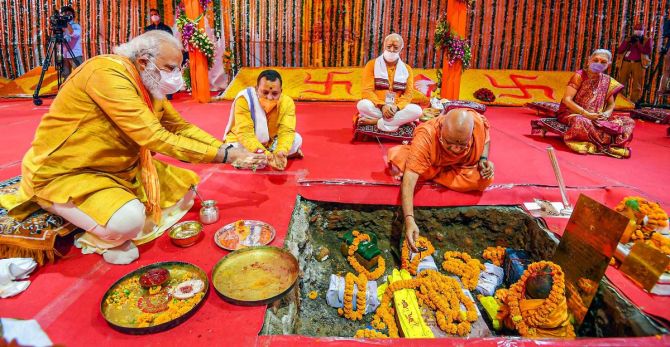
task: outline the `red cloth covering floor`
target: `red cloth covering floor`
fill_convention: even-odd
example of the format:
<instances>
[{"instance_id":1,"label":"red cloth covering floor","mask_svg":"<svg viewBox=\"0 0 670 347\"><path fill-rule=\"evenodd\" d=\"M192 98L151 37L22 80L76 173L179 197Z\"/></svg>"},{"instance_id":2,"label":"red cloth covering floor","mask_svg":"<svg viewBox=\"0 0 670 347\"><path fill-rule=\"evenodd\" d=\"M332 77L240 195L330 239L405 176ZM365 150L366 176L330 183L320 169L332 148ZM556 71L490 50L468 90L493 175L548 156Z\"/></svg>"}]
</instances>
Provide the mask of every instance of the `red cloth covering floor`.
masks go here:
<instances>
[{"instance_id":1,"label":"red cloth covering floor","mask_svg":"<svg viewBox=\"0 0 670 347\"><path fill-rule=\"evenodd\" d=\"M290 346L302 343L347 346L366 342L361 340L296 336L257 336L263 323L264 307L240 307L226 303L213 292L199 311L183 324L162 333L140 336L125 335L110 328L99 313L100 299L108 287L123 275L141 266L161 261L178 260L196 264L210 274L214 264L228 252L216 247L212 236L219 227L239 219L258 219L272 224L277 230L277 237L270 245L282 247L297 194L314 200L370 204L398 204L398 185L385 172L385 152L394 143L384 142L349 143L352 137L351 115L354 103L298 103L298 130L304 138L304 159L289 162L286 172L260 171L255 173L236 170L229 166L176 164L196 170L201 176L200 192L205 199L218 199L222 218L216 224L205 226L205 237L193 247L184 249L172 245L166 235L140 248L141 258L127 266L108 265L97 255L82 255L75 247L54 264L39 268L31 277L32 283L27 291L14 298L0 300L0 316L38 320L54 342L72 346L96 344L149 346L194 345L267 345ZM660 202L666 210L670 209L670 196L664 188L670 168L670 138L665 138L665 127L637 121L632 159L619 160L606 157L577 155L569 151L559 138L530 136L529 120L535 119L534 114L526 109L493 107L486 112L492 127L491 158L496 166L495 184L483 194L466 194L449 191L433 185L424 185L416 194L416 204L425 206L486 205L517 205L536 197L560 202L560 197L545 148L554 145L573 203L582 192L612 207L626 195L641 195ZM48 106L34 107L30 100L0 101L0 117L3 128L0 140L0 180L20 174L20 162L32 139L35 128ZM184 117L216 136L222 136L231 103L197 104L185 95L177 95L173 102ZM611 267L606 274L632 301L649 313L670 320L670 298L653 296L642 291ZM535 341L505 338L496 339L402 340L375 342L417 346L455 344L482 345L512 344L517 345L565 345L566 341ZM566 342L570 345L670 345L670 337L665 336L631 339L582 339ZM551 231L561 234L566 223L565 219L548 219ZM197 219L198 203L185 219Z\"/></svg>"}]
</instances>

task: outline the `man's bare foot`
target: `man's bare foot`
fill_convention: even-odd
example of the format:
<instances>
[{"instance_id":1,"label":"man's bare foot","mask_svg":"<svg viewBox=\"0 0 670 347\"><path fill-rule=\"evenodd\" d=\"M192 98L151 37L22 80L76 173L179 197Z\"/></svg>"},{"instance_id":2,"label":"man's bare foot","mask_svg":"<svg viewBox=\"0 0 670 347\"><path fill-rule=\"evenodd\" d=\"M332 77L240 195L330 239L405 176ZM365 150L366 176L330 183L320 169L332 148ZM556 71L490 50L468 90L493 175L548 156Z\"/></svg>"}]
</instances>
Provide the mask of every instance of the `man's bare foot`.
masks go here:
<instances>
[{"instance_id":1,"label":"man's bare foot","mask_svg":"<svg viewBox=\"0 0 670 347\"><path fill-rule=\"evenodd\" d=\"M357 124L360 125L376 125L378 121L378 119L372 118L363 117L359 117Z\"/></svg>"}]
</instances>

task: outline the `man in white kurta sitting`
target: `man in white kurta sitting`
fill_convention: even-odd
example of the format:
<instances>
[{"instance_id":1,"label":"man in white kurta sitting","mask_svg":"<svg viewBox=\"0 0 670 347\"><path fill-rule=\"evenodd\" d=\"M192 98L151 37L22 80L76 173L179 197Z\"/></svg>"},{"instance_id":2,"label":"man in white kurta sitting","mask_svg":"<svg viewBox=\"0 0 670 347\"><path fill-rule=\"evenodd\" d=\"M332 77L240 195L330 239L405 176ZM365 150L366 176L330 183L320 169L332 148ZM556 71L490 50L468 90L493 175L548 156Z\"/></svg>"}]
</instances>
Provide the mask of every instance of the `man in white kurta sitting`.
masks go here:
<instances>
[{"instance_id":1,"label":"man in white kurta sitting","mask_svg":"<svg viewBox=\"0 0 670 347\"><path fill-rule=\"evenodd\" d=\"M238 93L231 108L229 119L224 135L224 142L237 147L242 146L252 153L265 153L268 159L268 163L273 169L284 170L287 164L287 158L302 157L302 138L296 131L296 121L295 104L291 97L282 93L282 80L280 74L274 70L263 70L258 77L256 88L248 87Z\"/></svg>"},{"instance_id":2,"label":"man in white kurta sitting","mask_svg":"<svg viewBox=\"0 0 670 347\"><path fill-rule=\"evenodd\" d=\"M359 114L358 124L376 124L379 130L393 132L403 125L417 120L423 114L420 106L411 103L414 91L412 69L400 59L399 55L404 45L402 37L396 33L388 35L384 40L383 45L384 50L382 55L368 62L364 69L362 81L362 99L358 102L357 107Z\"/></svg>"}]
</instances>

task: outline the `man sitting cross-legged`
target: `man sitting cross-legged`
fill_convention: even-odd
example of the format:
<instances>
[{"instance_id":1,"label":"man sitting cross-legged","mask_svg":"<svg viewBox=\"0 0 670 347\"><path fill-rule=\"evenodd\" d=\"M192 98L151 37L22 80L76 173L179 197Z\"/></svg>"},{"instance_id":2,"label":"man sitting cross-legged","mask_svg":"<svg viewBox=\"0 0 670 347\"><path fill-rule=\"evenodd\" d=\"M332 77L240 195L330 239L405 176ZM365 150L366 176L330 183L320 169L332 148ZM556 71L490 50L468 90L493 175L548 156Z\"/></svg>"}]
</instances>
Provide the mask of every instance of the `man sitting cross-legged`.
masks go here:
<instances>
[{"instance_id":1,"label":"man sitting cross-legged","mask_svg":"<svg viewBox=\"0 0 670 347\"><path fill-rule=\"evenodd\" d=\"M268 158L268 164L275 169L284 171L289 157L302 157L302 137L295 131L296 123L295 104L291 97L282 93L282 80L280 74L274 70L263 70L258 77L256 88L249 87L241 91L235 98L230 114L223 141L237 147L242 146L249 151L257 153L265 153Z\"/></svg>"},{"instance_id":2,"label":"man sitting cross-legged","mask_svg":"<svg viewBox=\"0 0 670 347\"><path fill-rule=\"evenodd\" d=\"M360 116L358 120L358 125L374 124L382 131L391 132L396 131L400 126L417 120L422 114L421 107L411 103L414 90L412 69L399 58L399 53L402 49L404 44L401 36L397 34L391 34L386 37L383 44L384 50L383 54L375 59L368 62L364 69L362 83L362 95L363 99L358 102L357 107Z\"/></svg>"}]
</instances>

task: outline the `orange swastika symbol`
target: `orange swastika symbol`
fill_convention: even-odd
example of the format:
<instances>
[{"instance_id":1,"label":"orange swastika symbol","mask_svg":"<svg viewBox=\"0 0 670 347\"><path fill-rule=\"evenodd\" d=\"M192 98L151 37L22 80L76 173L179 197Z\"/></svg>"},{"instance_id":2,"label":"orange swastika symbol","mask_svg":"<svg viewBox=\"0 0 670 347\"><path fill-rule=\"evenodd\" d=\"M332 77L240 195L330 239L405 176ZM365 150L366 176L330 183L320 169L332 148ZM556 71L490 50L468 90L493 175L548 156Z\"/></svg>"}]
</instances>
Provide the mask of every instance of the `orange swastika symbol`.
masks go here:
<instances>
[{"instance_id":1,"label":"orange swastika symbol","mask_svg":"<svg viewBox=\"0 0 670 347\"><path fill-rule=\"evenodd\" d=\"M351 81L338 81L334 80L335 75L341 75L350 74L351 71L346 72L328 72L327 76L325 81L313 81L310 73L306 73L307 75L304 81L304 84L324 85L324 91L314 90L305 90L304 93L313 93L323 95L330 95L332 91L334 85L344 85L348 94L352 95L351 91L352 85Z\"/></svg>"},{"instance_id":2,"label":"orange swastika symbol","mask_svg":"<svg viewBox=\"0 0 670 347\"><path fill-rule=\"evenodd\" d=\"M536 80L539 76L527 76L512 74L509 75L509 78L513 81L513 85L502 85L497 82L491 75L485 74L492 86L499 89L517 89L521 91L522 95L510 94L500 94L499 98L500 97L508 96L508 97L520 99L532 99L532 97L528 90L542 90L546 96L552 100L555 100L553 96L553 90L551 87L544 85L524 84L520 81L521 79L532 80Z\"/></svg>"}]
</instances>

